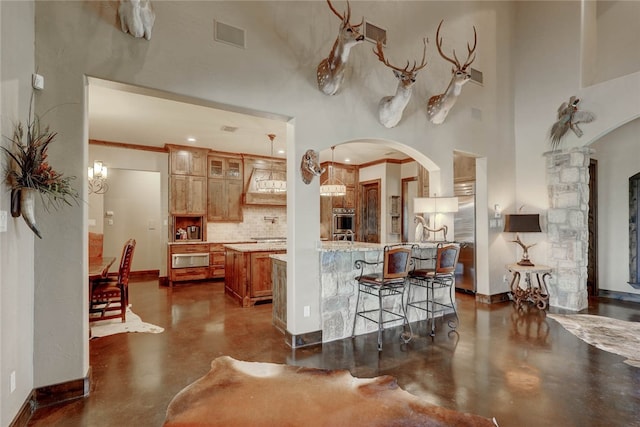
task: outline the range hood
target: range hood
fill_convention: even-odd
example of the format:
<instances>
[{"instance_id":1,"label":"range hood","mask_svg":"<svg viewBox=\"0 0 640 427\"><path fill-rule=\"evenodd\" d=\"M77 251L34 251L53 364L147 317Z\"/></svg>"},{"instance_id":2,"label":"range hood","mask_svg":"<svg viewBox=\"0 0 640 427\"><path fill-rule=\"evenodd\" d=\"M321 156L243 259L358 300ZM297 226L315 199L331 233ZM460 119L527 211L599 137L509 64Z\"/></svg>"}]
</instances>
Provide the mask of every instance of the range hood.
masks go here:
<instances>
[{"instance_id":1,"label":"range hood","mask_svg":"<svg viewBox=\"0 0 640 427\"><path fill-rule=\"evenodd\" d=\"M254 167L249 180L246 185L244 193L244 204L249 205L269 205L286 206L286 192L277 193L261 192L257 190L256 181L260 179L267 179L272 170L266 167L264 168Z\"/></svg>"}]
</instances>

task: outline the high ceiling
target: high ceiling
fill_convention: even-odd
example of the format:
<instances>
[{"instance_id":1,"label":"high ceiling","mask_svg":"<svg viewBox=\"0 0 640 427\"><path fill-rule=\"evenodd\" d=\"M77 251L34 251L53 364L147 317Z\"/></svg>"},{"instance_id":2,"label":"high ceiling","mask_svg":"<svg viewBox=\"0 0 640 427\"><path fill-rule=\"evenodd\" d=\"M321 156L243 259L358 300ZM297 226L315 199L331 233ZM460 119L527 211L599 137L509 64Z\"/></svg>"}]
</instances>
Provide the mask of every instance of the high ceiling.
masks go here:
<instances>
[{"instance_id":1,"label":"high ceiling","mask_svg":"<svg viewBox=\"0 0 640 427\"><path fill-rule=\"evenodd\" d=\"M166 143L204 147L219 151L265 155L270 155L271 148L268 134L274 133L274 156L286 156L286 118L266 113L260 113L237 110L233 111L227 107L179 96L169 96L158 92L91 79L89 87L89 139L157 147L163 147ZM343 163L361 164L383 159L407 159L405 154L385 146L363 142L342 144L335 151L335 161ZM321 161L331 161L331 151L327 149L320 153Z\"/></svg>"}]
</instances>

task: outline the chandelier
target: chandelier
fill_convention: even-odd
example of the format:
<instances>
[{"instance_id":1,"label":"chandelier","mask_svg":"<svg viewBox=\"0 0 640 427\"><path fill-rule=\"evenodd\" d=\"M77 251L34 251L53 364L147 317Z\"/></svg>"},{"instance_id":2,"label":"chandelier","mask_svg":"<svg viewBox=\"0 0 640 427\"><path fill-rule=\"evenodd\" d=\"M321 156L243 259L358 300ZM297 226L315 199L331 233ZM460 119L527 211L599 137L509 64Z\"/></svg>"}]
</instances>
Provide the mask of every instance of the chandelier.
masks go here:
<instances>
[{"instance_id":1,"label":"chandelier","mask_svg":"<svg viewBox=\"0 0 640 427\"><path fill-rule=\"evenodd\" d=\"M342 196L346 195L346 188L345 184L338 179L334 177L334 154L335 146L331 147L332 152L331 163L329 167L328 178L320 187L320 196Z\"/></svg>"},{"instance_id":2,"label":"chandelier","mask_svg":"<svg viewBox=\"0 0 640 427\"><path fill-rule=\"evenodd\" d=\"M106 183L108 173L107 168L102 161L94 161L93 166L89 166L88 168L89 190L89 194L93 193L96 194L103 194L107 192L109 188L107 182Z\"/></svg>"},{"instance_id":3,"label":"chandelier","mask_svg":"<svg viewBox=\"0 0 640 427\"><path fill-rule=\"evenodd\" d=\"M286 192L286 180L274 178L273 161L271 159L271 166L269 172L268 178L256 178L256 188L258 192L269 193L281 193ZM271 144L271 158L273 159L273 142L276 135L274 134L268 134Z\"/></svg>"}]
</instances>

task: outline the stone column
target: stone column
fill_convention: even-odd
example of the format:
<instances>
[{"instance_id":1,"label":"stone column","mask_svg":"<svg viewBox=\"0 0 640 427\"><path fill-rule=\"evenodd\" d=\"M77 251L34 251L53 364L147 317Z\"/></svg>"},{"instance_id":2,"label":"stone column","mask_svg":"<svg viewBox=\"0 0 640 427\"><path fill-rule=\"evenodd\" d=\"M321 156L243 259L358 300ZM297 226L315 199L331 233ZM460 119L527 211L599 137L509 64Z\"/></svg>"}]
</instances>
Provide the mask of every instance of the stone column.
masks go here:
<instances>
[{"instance_id":1,"label":"stone column","mask_svg":"<svg viewBox=\"0 0 640 427\"><path fill-rule=\"evenodd\" d=\"M586 285L587 274L589 178L589 170L590 156L593 150L587 147L579 147L564 151L555 151L546 153L547 183L550 208L548 212L548 236L551 252L548 262L553 269L553 278L550 288L550 305L577 311L588 308L588 295Z\"/></svg>"}]
</instances>

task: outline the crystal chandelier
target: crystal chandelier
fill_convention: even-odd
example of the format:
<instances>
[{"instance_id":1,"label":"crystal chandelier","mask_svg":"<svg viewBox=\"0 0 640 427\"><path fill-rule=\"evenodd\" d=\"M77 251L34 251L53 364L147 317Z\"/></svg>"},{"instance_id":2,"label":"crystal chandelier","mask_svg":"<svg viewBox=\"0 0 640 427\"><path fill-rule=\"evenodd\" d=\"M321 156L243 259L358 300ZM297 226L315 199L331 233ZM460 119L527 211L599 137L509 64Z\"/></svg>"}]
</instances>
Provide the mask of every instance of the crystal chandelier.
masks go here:
<instances>
[{"instance_id":1,"label":"crystal chandelier","mask_svg":"<svg viewBox=\"0 0 640 427\"><path fill-rule=\"evenodd\" d=\"M331 163L329 167L328 178L320 187L320 196L342 196L346 195L346 188L345 184L338 179L334 177L334 154L335 146L331 146L332 154Z\"/></svg>"},{"instance_id":2,"label":"crystal chandelier","mask_svg":"<svg viewBox=\"0 0 640 427\"><path fill-rule=\"evenodd\" d=\"M94 161L93 166L89 166L88 168L89 190L89 194L93 193L96 194L103 194L107 192L109 188L107 182L106 183L108 173L107 168L102 161Z\"/></svg>"},{"instance_id":3,"label":"crystal chandelier","mask_svg":"<svg viewBox=\"0 0 640 427\"><path fill-rule=\"evenodd\" d=\"M280 179L276 179L274 176L273 163L271 163L271 167L267 178L256 179L256 188L258 192L269 193L281 193L286 192L286 180ZM274 134L268 134L271 144L271 157L273 160L273 142L276 135Z\"/></svg>"}]
</instances>

